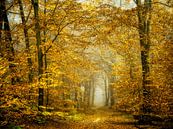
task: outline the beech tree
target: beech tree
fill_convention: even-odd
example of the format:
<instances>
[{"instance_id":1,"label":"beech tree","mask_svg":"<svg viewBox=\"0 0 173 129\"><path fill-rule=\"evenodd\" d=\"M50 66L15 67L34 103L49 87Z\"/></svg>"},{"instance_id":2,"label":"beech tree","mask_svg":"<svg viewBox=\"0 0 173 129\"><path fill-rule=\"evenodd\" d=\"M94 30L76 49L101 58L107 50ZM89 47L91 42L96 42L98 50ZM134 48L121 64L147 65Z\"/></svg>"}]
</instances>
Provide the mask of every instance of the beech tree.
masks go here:
<instances>
[{"instance_id":1,"label":"beech tree","mask_svg":"<svg viewBox=\"0 0 173 129\"><path fill-rule=\"evenodd\" d=\"M27 56L28 70L29 68L28 77L28 83L31 85L33 82L33 69L32 64L33 66L32 62L31 55L29 36L28 31L26 24L27 21L26 20L24 11L23 6L23 4L21 0L18 0L19 7L20 13L21 18L23 27L23 31L25 39L26 50ZM31 95L29 95L29 100L31 97ZM31 89L29 89L30 91L31 94Z\"/></svg>"},{"instance_id":2,"label":"beech tree","mask_svg":"<svg viewBox=\"0 0 173 129\"><path fill-rule=\"evenodd\" d=\"M41 45L41 36L40 32L41 34L40 30L41 32L40 28L40 24L39 20L40 22L39 15L39 1L37 0L32 0L32 2L34 9L35 26L36 36L37 53L38 59L38 77L39 85L39 89L38 93L39 91L38 102L38 106L43 106L44 100L44 88L40 85L40 81L42 77L43 71L43 57L42 48L40 47Z\"/></svg>"},{"instance_id":3,"label":"beech tree","mask_svg":"<svg viewBox=\"0 0 173 129\"><path fill-rule=\"evenodd\" d=\"M7 15L6 0L2 0L4 1L1 1L0 6L0 34L1 52L1 56L6 58L8 60L9 66L10 75L11 80L11 84L13 85L15 84L17 80L16 80L14 59L14 50L12 38L11 33L10 25L9 20ZM4 34L4 37L2 38L3 35L1 34ZM5 40L2 40L3 39Z\"/></svg>"},{"instance_id":4,"label":"beech tree","mask_svg":"<svg viewBox=\"0 0 173 129\"><path fill-rule=\"evenodd\" d=\"M86 1L76 0L15 0L13 1L1 0L0 5L0 89L0 100L0 116L3 120L0 124L5 129L10 122L19 125L18 120L20 121L21 117L28 120L28 115L35 121L41 122L47 119L55 117L66 119L66 114L70 120L71 114L78 115L76 111L88 111L94 106L99 106L98 102L102 102L113 111L125 111L132 115L157 116L165 121L166 116L171 116L173 107L172 98L173 89L172 86L172 70L173 66L172 57L173 53L172 38L173 21L172 6L172 0L162 1L164 0L121 0L117 1L105 0L90 0Z\"/></svg>"},{"instance_id":5,"label":"beech tree","mask_svg":"<svg viewBox=\"0 0 173 129\"><path fill-rule=\"evenodd\" d=\"M143 94L143 98L142 111L145 113L150 113L151 111L151 106L149 105L150 101L150 89L149 84L150 86L151 80L149 78L150 67L149 64L149 55L151 42L150 39L150 32L151 14L151 6L152 1L150 0L145 0L143 4L141 0L136 0L137 7L138 11L137 10L138 16L138 21L140 42L141 50L141 54L142 72L142 82Z\"/></svg>"}]
</instances>

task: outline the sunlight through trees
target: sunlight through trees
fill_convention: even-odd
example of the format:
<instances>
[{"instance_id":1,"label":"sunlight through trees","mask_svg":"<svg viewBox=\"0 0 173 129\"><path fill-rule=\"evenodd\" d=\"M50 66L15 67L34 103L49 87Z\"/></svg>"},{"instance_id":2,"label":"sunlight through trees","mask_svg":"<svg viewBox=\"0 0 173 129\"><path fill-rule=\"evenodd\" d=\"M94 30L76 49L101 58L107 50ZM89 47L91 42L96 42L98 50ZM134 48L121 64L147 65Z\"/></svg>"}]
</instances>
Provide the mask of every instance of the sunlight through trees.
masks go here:
<instances>
[{"instance_id":1,"label":"sunlight through trees","mask_svg":"<svg viewBox=\"0 0 173 129\"><path fill-rule=\"evenodd\" d=\"M33 123L38 129L40 124L45 124L45 128L49 126L52 121L60 120L68 123L56 122L64 128L74 125L73 121L77 121L84 126L91 129L96 127L107 128L115 128L109 125L114 125L121 128L127 128L124 124L129 124L129 128L135 128L147 125L156 127L173 128L173 92L173 63L172 59L173 55L173 0L1 0L0 3L0 128L29 128ZM52 124L52 128L58 126L58 124Z\"/></svg>"}]
</instances>

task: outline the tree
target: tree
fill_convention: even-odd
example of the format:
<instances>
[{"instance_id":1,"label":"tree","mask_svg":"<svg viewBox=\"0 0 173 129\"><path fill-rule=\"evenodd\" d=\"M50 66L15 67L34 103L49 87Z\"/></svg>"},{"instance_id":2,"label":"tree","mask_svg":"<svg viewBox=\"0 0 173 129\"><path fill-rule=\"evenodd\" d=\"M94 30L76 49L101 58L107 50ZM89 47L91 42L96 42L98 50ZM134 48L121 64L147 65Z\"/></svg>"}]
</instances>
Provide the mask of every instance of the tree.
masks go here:
<instances>
[{"instance_id":1,"label":"tree","mask_svg":"<svg viewBox=\"0 0 173 129\"><path fill-rule=\"evenodd\" d=\"M39 18L39 4L38 0L32 0L32 2L34 9L35 26L36 36L37 53L38 59L38 76L39 86L39 90L38 103L39 109L40 111L40 106L43 106L44 100L44 88L40 85L41 77L42 79L43 69L43 55L41 45L41 36L40 31L41 31L40 27Z\"/></svg>"},{"instance_id":2,"label":"tree","mask_svg":"<svg viewBox=\"0 0 173 129\"><path fill-rule=\"evenodd\" d=\"M11 33L10 26L7 14L6 4L6 0L2 0L0 4L0 36L1 50L0 48L1 52L1 56L6 58L7 59L9 63L9 67L11 78L11 83L13 86L16 82L17 81L15 75L16 77L15 72L15 67L16 65L14 63L14 49L12 39ZM2 33L3 31L5 36L4 40L5 39L3 42L2 37ZM5 53L2 52L5 50Z\"/></svg>"},{"instance_id":3,"label":"tree","mask_svg":"<svg viewBox=\"0 0 173 129\"><path fill-rule=\"evenodd\" d=\"M23 4L21 0L18 0L19 7L21 20L22 20L23 29L25 40L26 50L27 56L28 70L29 68L28 77L28 81L30 85L33 83L33 75L32 62L30 48L30 44L28 30L26 24L27 20L26 22L23 6ZM29 94L29 98L30 100L30 96Z\"/></svg>"},{"instance_id":4,"label":"tree","mask_svg":"<svg viewBox=\"0 0 173 129\"><path fill-rule=\"evenodd\" d=\"M141 51L141 55L142 73L142 80L143 96L142 95L143 99L142 109L143 113L149 113L151 112L150 99L150 88L149 86L151 82L150 83L149 76L150 69L149 62L149 54L151 42L150 39L150 33L151 11L151 0L145 0L143 5L142 0L136 0L137 8L138 24L138 28L140 40Z\"/></svg>"}]
</instances>

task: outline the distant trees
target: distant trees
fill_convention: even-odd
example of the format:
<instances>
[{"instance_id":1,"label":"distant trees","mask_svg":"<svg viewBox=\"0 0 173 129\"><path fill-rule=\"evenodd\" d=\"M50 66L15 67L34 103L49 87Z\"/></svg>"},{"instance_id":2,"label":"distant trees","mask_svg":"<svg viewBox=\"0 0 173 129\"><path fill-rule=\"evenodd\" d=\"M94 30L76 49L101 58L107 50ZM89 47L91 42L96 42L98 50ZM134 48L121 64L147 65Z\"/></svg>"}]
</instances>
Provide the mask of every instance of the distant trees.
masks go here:
<instances>
[{"instance_id":1,"label":"distant trees","mask_svg":"<svg viewBox=\"0 0 173 129\"><path fill-rule=\"evenodd\" d=\"M8 2L7 0L1 0L0 5L0 76L1 98L2 102L0 108L9 108L13 109L15 103L19 108L23 102L30 111L39 107L54 107L58 110L70 106L77 108L87 108L94 105L94 94L96 89L93 87L97 77L95 76L98 71L102 71L106 76L102 78L105 85L106 106L110 104L113 108L129 110L134 112L141 111L144 113L159 113L159 110L165 113L172 110L171 93L172 95L172 38L173 20L171 10L167 9L172 6L170 1L164 4L159 1L143 0L135 0L137 7L130 9L126 9L118 8L105 0L103 5L101 2L95 1L95 5L91 5L90 2L78 2L71 0L54 0L50 1L46 0L42 1L34 0L20 0Z\"/></svg>"},{"instance_id":2,"label":"distant trees","mask_svg":"<svg viewBox=\"0 0 173 129\"><path fill-rule=\"evenodd\" d=\"M135 0L137 7L128 10L118 9L108 5L104 5L100 6L99 16L106 17L102 22L103 26L96 28L100 35L104 35L106 37L101 41L108 44L113 49L117 52L117 55L121 57L123 61L117 62L119 63L114 63L112 71L114 77L119 76L119 79L114 80L113 88L115 91L113 99L116 100L114 106L118 107L120 108L124 106L127 110L131 110L140 111L145 114L152 113L159 113L163 112L168 113L168 109L172 107L167 105L172 105L170 100L171 96L171 79L164 78L167 76L171 77L171 74L166 74L165 67L160 66L163 62L168 63L169 67L172 66L170 62L163 55L167 54L167 58L171 58L166 50L170 49L171 45L167 42L171 42L170 37L170 29L172 25L171 19L172 17L170 6L171 5L162 1L155 1L147 0L143 1L139 0ZM162 63L157 60L158 55L161 59ZM109 27L106 23L110 22ZM163 50L163 46L167 48ZM162 99L158 100L162 95ZM169 40L165 40L169 37ZM169 23L170 25L165 24ZM141 63L140 65L139 60Z\"/></svg>"},{"instance_id":3,"label":"distant trees","mask_svg":"<svg viewBox=\"0 0 173 129\"><path fill-rule=\"evenodd\" d=\"M38 5L44 1L38 1L33 0L32 2L25 0L27 1L18 0L7 5L5 0L0 3L0 24L1 62L1 67L2 71L0 76L2 77L1 79L4 85L15 85L15 90L17 90L19 94L28 91L22 98L20 95L20 98L25 99L29 97L31 101L37 102L36 95L37 88L39 89L38 96L38 106L45 106L45 100L49 101L48 100L52 93L46 91L53 91L59 93L58 88L52 88L55 87L61 87L61 85L66 85L70 88L71 84L65 81L68 80L72 80L69 82L75 82L76 92L80 92L80 82L84 76L76 69L90 69L92 66L88 60L84 59L85 57L82 56L84 49L88 43L83 43L83 39L78 37L83 33L76 25L78 22L80 27L85 26L84 24L79 22L85 22L86 18L85 20L81 19L83 16L83 12L80 10L81 6L79 3L72 1L46 1L44 9ZM17 83L16 85L17 77L18 75L21 82L20 85L24 85L22 89ZM61 76L65 76L65 80L60 80ZM62 90L65 92L70 92L67 94L71 94L71 91ZM11 101L4 98L5 102ZM9 64L8 68L6 68L5 64ZM11 79L10 84L8 78L10 77ZM48 98L43 94L47 93L47 97ZM2 93L7 95L7 92ZM10 16L7 16L9 12ZM74 30L77 33L73 33ZM78 78L80 74L81 78ZM13 90L9 91L13 93ZM44 14L45 10L47 12ZM16 55L16 60L14 59ZM3 90L7 89L5 87ZM49 86L47 85L49 82Z\"/></svg>"}]
</instances>

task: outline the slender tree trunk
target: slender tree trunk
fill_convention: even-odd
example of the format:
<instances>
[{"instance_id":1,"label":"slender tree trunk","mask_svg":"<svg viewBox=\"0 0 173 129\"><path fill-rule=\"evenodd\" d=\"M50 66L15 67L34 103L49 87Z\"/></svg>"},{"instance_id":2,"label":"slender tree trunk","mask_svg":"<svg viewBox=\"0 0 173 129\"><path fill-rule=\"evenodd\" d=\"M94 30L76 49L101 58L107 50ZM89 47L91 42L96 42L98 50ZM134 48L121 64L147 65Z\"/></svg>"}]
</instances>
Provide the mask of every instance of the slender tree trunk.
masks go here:
<instances>
[{"instance_id":1,"label":"slender tree trunk","mask_svg":"<svg viewBox=\"0 0 173 129\"><path fill-rule=\"evenodd\" d=\"M43 72L43 55L41 47L41 39L40 30L39 17L38 10L39 12L39 7L38 0L32 0L32 2L34 9L35 24L36 38L37 51L38 59L38 71L39 83L41 80L41 79ZM39 84L39 93L38 100L38 104L39 108L41 106L43 106L44 100L44 88L40 86L40 83ZM40 108L39 109L40 111Z\"/></svg>"},{"instance_id":2,"label":"slender tree trunk","mask_svg":"<svg viewBox=\"0 0 173 129\"><path fill-rule=\"evenodd\" d=\"M84 98L84 110L86 111L87 110L90 103L89 101L90 95L89 91L90 93L90 85L88 80L85 84Z\"/></svg>"},{"instance_id":3,"label":"slender tree trunk","mask_svg":"<svg viewBox=\"0 0 173 129\"><path fill-rule=\"evenodd\" d=\"M93 77L92 82L92 106L94 106L94 103L95 99L94 101L95 97L95 81Z\"/></svg>"},{"instance_id":4,"label":"slender tree trunk","mask_svg":"<svg viewBox=\"0 0 173 129\"><path fill-rule=\"evenodd\" d=\"M79 108L80 106L79 102L79 98L78 93L79 95L77 88L78 87L75 87L74 94L74 100L76 103L75 108Z\"/></svg>"},{"instance_id":5,"label":"slender tree trunk","mask_svg":"<svg viewBox=\"0 0 173 129\"><path fill-rule=\"evenodd\" d=\"M92 93L91 95L91 81L89 81L88 84L88 107L92 106L91 105L91 101L90 101Z\"/></svg>"},{"instance_id":6,"label":"slender tree trunk","mask_svg":"<svg viewBox=\"0 0 173 129\"><path fill-rule=\"evenodd\" d=\"M3 48L2 35L2 31L3 27L2 29L3 23L3 6L1 2L0 3L0 57L3 57Z\"/></svg>"},{"instance_id":7,"label":"slender tree trunk","mask_svg":"<svg viewBox=\"0 0 173 129\"><path fill-rule=\"evenodd\" d=\"M32 62L30 50L30 43L28 34L28 30L26 26L26 22L24 12L23 5L21 0L18 0L19 7L20 11L20 14L22 22L23 28L25 39L26 50L27 56L28 70L29 68L28 77L28 82L30 85L33 81L33 75ZM32 89L30 89L29 92L29 101L31 98L31 94L30 96Z\"/></svg>"},{"instance_id":8,"label":"slender tree trunk","mask_svg":"<svg viewBox=\"0 0 173 129\"><path fill-rule=\"evenodd\" d=\"M106 99L105 106L108 106L109 99L108 92L108 85L107 81L108 81L106 77L106 74L104 79L105 89L105 97Z\"/></svg>"},{"instance_id":9,"label":"slender tree trunk","mask_svg":"<svg viewBox=\"0 0 173 129\"><path fill-rule=\"evenodd\" d=\"M46 88L47 86L46 95L46 107L48 107L49 101L49 89L48 84L49 86L48 82L48 78L47 65L48 65L47 62L47 53L44 53L44 68L46 76ZM44 36L43 42L46 43L46 22L44 19L44 27L45 27L43 32ZM44 17L46 17L46 10L47 12L46 7L46 1L48 0L44 0ZM47 49L45 45L44 47L44 51L48 50Z\"/></svg>"},{"instance_id":10,"label":"slender tree trunk","mask_svg":"<svg viewBox=\"0 0 173 129\"><path fill-rule=\"evenodd\" d=\"M9 22L6 9L6 2L5 0L1 0L1 3L0 4L2 13L1 16L2 19L0 19L2 23L0 24L3 25L4 22L4 28L3 26L5 37L5 44L6 56L5 56L8 60L9 64L9 68L11 76L11 84L13 85L15 84L17 80L16 79L15 71L16 65L14 63L14 50L12 42L12 38L11 33ZM0 27L2 28L2 26Z\"/></svg>"},{"instance_id":11,"label":"slender tree trunk","mask_svg":"<svg viewBox=\"0 0 173 129\"><path fill-rule=\"evenodd\" d=\"M109 79L110 77L109 82L108 90L109 94L108 92L109 96L108 94L109 98L109 104L111 108L115 103L114 92L114 88L113 83L116 79L115 78L110 76ZM116 76L117 76L117 75L116 74Z\"/></svg>"},{"instance_id":12,"label":"slender tree trunk","mask_svg":"<svg viewBox=\"0 0 173 129\"><path fill-rule=\"evenodd\" d=\"M120 0L120 7L122 7L122 0Z\"/></svg>"},{"instance_id":13,"label":"slender tree trunk","mask_svg":"<svg viewBox=\"0 0 173 129\"><path fill-rule=\"evenodd\" d=\"M142 72L142 77L143 77L142 81L143 95L143 99L142 112L145 113L149 113L151 112L150 97L150 90L149 85L150 81L148 77L149 77L150 68L149 65L149 58L150 42L150 38L149 36L150 30L151 12L151 0L146 0L144 1L144 5L142 4L142 0L136 0L137 5L138 9L138 20L139 34L140 38L141 54Z\"/></svg>"},{"instance_id":14,"label":"slender tree trunk","mask_svg":"<svg viewBox=\"0 0 173 129\"><path fill-rule=\"evenodd\" d=\"M110 85L109 89L110 93L110 106L113 106L115 102L114 98L114 94L113 89L114 91L113 86L114 85Z\"/></svg>"}]
</instances>

